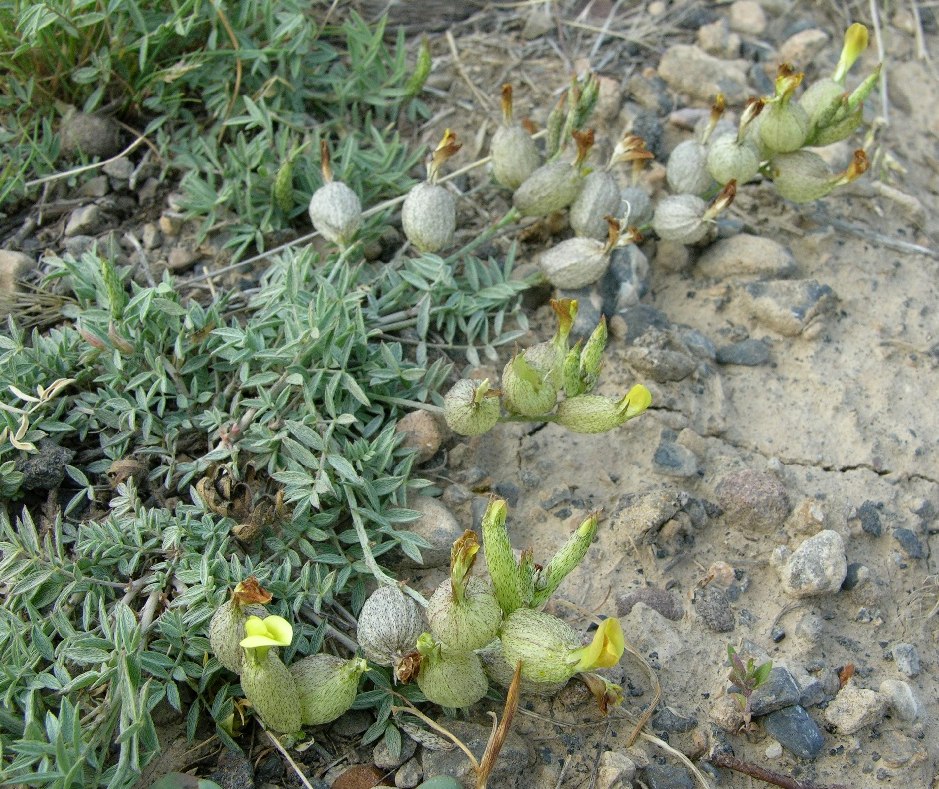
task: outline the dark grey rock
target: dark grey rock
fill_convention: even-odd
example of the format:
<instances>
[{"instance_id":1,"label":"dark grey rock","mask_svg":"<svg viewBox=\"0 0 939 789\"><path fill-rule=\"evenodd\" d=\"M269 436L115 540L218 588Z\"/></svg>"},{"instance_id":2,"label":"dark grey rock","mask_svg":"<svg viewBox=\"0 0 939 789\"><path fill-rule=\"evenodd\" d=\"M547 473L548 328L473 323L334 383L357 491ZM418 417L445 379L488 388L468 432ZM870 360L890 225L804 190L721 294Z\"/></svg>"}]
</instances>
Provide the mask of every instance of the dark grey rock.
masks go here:
<instances>
[{"instance_id":1,"label":"dark grey rock","mask_svg":"<svg viewBox=\"0 0 939 789\"><path fill-rule=\"evenodd\" d=\"M672 109L673 102L670 96L668 87L664 81L656 75L634 73L628 80L626 84L626 90L629 97L655 117L666 114ZM650 140L646 140L647 147L659 156L652 145ZM632 127L635 134L643 135Z\"/></svg>"},{"instance_id":2,"label":"dark grey rock","mask_svg":"<svg viewBox=\"0 0 939 789\"><path fill-rule=\"evenodd\" d=\"M875 537L880 537L882 533L882 527L880 513L883 508L883 503L867 500L857 509L857 516L860 521L863 531Z\"/></svg>"},{"instance_id":3,"label":"dark grey rock","mask_svg":"<svg viewBox=\"0 0 939 789\"><path fill-rule=\"evenodd\" d=\"M223 789L244 789L255 786L255 777L251 762L242 752L224 748L218 757L215 771L208 777Z\"/></svg>"},{"instance_id":4,"label":"dark grey rock","mask_svg":"<svg viewBox=\"0 0 939 789\"><path fill-rule=\"evenodd\" d=\"M914 532L909 529L902 527L893 530L893 537L899 544L904 553L911 559L921 559L925 557L925 551L921 542Z\"/></svg>"},{"instance_id":5,"label":"dark grey rock","mask_svg":"<svg viewBox=\"0 0 939 789\"><path fill-rule=\"evenodd\" d=\"M658 612L662 616L672 621L678 621L683 617L684 613L683 603L680 597L672 592L654 587L644 587L633 591L625 595L618 596L616 603L618 616L624 616L628 615L636 603L641 602Z\"/></svg>"},{"instance_id":6,"label":"dark grey rock","mask_svg":"<svg viewBox=\"0 0 939 789\"><path fill-rule=\"evenodd\" d=\"M716 360L716 356L717 350L715 344L707 337L697 330L689 329L681 332L681 338L688 351L696 357L703 360L712 362Z\"/></svg>"},{"instance_id":7,"label":"dark grey rock","mask_svg":"<svg viewBox=\"0 0 939 789\"><path fill-rule=\"evenodd\" d=\"M285 768L284 763L281 757L278 753L270 753L260 759L255 770L255 780L260 785L267 783L279 784L285 773Z\"/></svg>"},{"instance_id":8,"label":"dark grey rock","mask_svg":"<svg viewBox=\"0 0 939 789\"><path fill-rule=\"evenodd\" d=\"M657 729L677 733L685 733L694 729L698 723L697 719L693 716L686 716L679 713L666 705L657 709L656 713L652 716L652 725Z\"/></svg>"},{"instance_id":9,"label":"dark grey rock","mask_svg":"<svg viewBox=\"0 0 939 789\"><path fill-rule=\"evenodd\" d=\"M693 357L680 351L657 347L641 347L636 346L626 349L626 360L637 372L658 382L667 382L680 381L688 377L696 368L698 363Z\"/></svg>"},{"instance_id":10,"label":"dark grey rock","mask_svg":"<svg viewBox=\"0 0 939 789\"><path fill-rule=\"evenodd\" d=\"M770 349L766 343L760 340L749 338L741 341L718 347L716 353L716 359L718 363L727 365L758 366L767 364L770 360Z\"/></svg>"},{"instance_id":11,"label":"dark grey rock","mask_svg":"<svg viewBox=\"0 0 939 789\"><path fill-rule=\"evenodd\" d=\"M401 736L401 752L395 756L389 750L383 737L376 745L373 750L372 759L373 764L382 770L386 771L395 770L414 756L416 750L417 744L414 740L407 736Z\"/></svg>"},{"instance_id":12,"label":"dark grey rock","mask_svg":"<svg viewBox=\"0 0 939 789\"><path fill-rule=\"evenodd\" d=\"M862 576L861 570L866 569L865 566L858 562L850 562L847 567L847 573L841 587L842 591L849 591L857 586Z\"/></svg>"},{"instance_id":13,"label":"dark grey rock","mask_svg":"<svg viewBox=\"0 0 939 789\"><path fill-rule=\"evenodd\" d=\"M655 450L653 461L662 473L670 476L683 478L695 476L699 471L698 459L692 451L677 443L663 439Z\"/></svg>"},{"instance_id":14,"label":"dark grey rock","mask_svg":"<svg viewBox=\"0 0 939 789\"><path fill-rule=\"evenodd\" d=\"M800 758L813 759L818 756L824 746L824 736L815 722L805 709L799 705L792 705L772 712L762 718L762 722L768 734L778 741L782 746Z\"/></svg>"},{"instance_id":15,"label":"dark grey rock","mask_svg":"<svg viewBox=\"0 0 939 789\"><path fill-rule=\"evenodd\" d=\"M406 524L405 529L415 534L431 545L421 549L422 562L418 563L412 558L402 554L398 564L402 568L412 569L422 567L443 567L449 564L453 542L462 535L464 529L446 505L436 498L421 496L413 496L409 502L409 507L421 513L419 518Z\"/></svg>"},{"instance_id":16,"label":"dark grey rock","mask_svg":"<svg viewBox=\"0 0 939 789\"><path fill-rule=\"evenodd\" d=\"M331 732L339 737L348 738L354 737L361 734L370 727L373 721L373 716L368 711L362 710L350 710L330 725Z\"/></svg>"},{"instance_id":17,"label":"dark grey rock","mask_svg":"<svg viewBox=\"0 0 939 789\"><path fill-rule=\"evenodd\" d=\"M79 112L73 112L63 119L60 134L62 152L67 154L82 153L87 156L111 157L121 151L121 127L110 117Z\"/></svg>"},{"instance_id":18,"label":"dark grey rock","mask_svg":"<svg viewBox=\"0 0 939 789\"><path fill-rule=\"evenodd\" d=\"M69 464L74 456L74 451L60 446L50 439L42 439L37 444L38 453L23 455L17 459L14 466L15 470L23 474L22 487L27 490L41 489L46 490L53 490L59 487L65 476L65 466Z\"/></svg>"},{"instance_id":19,"label":"dark grey rock","mask_svg":"<svg viewBox=\"0 0 939 789\"><path fill-rule=\"evenodd\" d=\"M694 592L694 607L696 612L709 629L714 632L721 633L731 632L735 627L736 623L735 616L726 593L720 588L712 583Z\"/></svg>"},{"instance_id":20,"label":"dark grey rock","mask_svg":"<svg viewBox=\"0 0 939 789\"><path fill-rule=\"evenodd\" d=\"M651 328L665 330L669 328L670 323L665 313L649 305L639 304L619 312L626 325L627 329L625 340L628 344L632 344L643 334Z\"/></svg>"},{"instance_id":21,"label":"dark grey rock","mask_svg":"<svg viewBox=\"0 0 939 789\"><path fill-rule=\"evenodd\" d=\"M690 774L683 768L673 765L667 765L651 764L641 772L645 785L650 789L694 789L694 783Z\"/></svg>"},{"instance_id":22,"label":"dark grey rock","mask_svg":"<svg viewBox=\"0 0 939 789\"><path fill-rule=\"evenodd\" d=\"M891 648L891 652L898 671L907 677L914 678L920 674L921 668L921 663L919 654L916 646L910 643L897 643Z\"/></svg>"},{"instance_id":23,"label":"dark grey rock","mask_svg":"<svg viewBox=\"0 0 939 789\"><path fill-rule=\"evenodd\" d=\"M646 148L654 154L657 158L663 156L664 126L655 112L641 111L634 116L630 129L632 133L642 137L646 144ZM667 111L670 106L670 100L667 95L661 98ZM660 85L664 89L664 82L657 78L653 78L652 85Z\"/></svg>"},{"instance_id":24,"label":"dark grey rock","mask_svg":"<svg viewBox=\"0 0 939 789\"><path fill-rule=\"evenodd\" d=\"M776 666L771 670L770 675L764 683L754 690L750 698L752 712L754 716L763 716L782 708L799 703L801 695L799 687L792 675L786 668Z\"/></svg>"},{"instance_id":25,"label":"dark grey rock","mask_svg":"<svg viewBox=\"0 0 939 789\"><path fill-rule=\"evenodd\" d=\"M519 487L513 483L504 481L495 484L492 491L502 498L505 499L510 508L516 506L520 493Z\"/></svg>"},{"instance_id":26,"label":"dark grey rock","mask_svg":"<svg viewBox=\"0 0 939 789\"><path fill-rule=\"evenodd\" d=\"M642 297L649 291L649 264L646 255L634 244L615 249L611 254L609 267L599 283L599 288L603 298L603 313L609 317L624 309L637 305Z\"/></svg>"}]
</instances>

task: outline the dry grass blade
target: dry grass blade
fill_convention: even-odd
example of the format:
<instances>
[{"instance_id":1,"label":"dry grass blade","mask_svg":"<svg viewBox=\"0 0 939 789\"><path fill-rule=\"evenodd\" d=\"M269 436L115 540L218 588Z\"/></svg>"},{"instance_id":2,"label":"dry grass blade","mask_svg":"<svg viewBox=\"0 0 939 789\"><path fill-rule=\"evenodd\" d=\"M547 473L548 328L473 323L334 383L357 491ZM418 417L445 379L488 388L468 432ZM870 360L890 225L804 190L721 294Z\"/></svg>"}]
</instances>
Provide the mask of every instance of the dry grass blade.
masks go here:
<instances>
[{"instance_id":1,"label":"dry grass blade","mask_svg":"<svg viewBox=\"0 0 939 789\"><path fill-rule=\"evenodd\" d=\"M627 641L625 644L625 650L638 660L645 670L653 687L653 699L641 716L627 740L627 747L632 746L638 737L643 734L642 730L653 714L655 709L662 697L662 692L661 685L654 671L641 654Z\"/></svg>"},{"instance_id":2,"label":"dry grass blade","mask_svg":"<svg viewBox=\"0 0 939 789\"><path fill-rule=\"evenodd\" d=\"M501 721L497 721L494 713L489 713L493 716L494 726L478 769L477 782L477 789L485 789L488 778L494 767L511 727L518 704L520 692L521 666L521 660L516 665L512 681L509 687Z\"/></svg>"}]
</instances>

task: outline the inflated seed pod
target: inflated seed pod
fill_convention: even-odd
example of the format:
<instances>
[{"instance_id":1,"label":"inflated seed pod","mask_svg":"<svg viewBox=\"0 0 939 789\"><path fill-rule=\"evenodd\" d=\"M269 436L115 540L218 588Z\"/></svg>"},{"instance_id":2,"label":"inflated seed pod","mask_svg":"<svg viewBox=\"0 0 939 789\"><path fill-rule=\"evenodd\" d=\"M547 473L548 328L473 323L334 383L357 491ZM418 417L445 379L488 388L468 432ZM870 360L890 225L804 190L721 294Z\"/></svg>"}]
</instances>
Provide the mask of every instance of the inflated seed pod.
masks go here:
<instances>
[{"instance_id":1,"label":"inflated seed pod","mask_svg":"<svg viewBox=\"0 0 939 789\"><path fill-rule=\"evenodd\" d=\"M294 679L299 697L303 725L320 725L334 721L350 709L356 698L360 676L367 670L367 662L360 657L347 660L328 654L318 654L303 658L291 664L288 670Z\"/></svg>"},{"instance_id":2,"label":"inflated seed pod","mask_svg":"<svg viewBox=\"0 0 939 789\"><path fill-rule=\"evenodd\" d=\"M776 189L782 196L795 202L808 202L825 196L839 186L853 181L867 170L869 165L864 151L859 149L854 154L853 160L846 170L840 173L832 173L823 159L817 154L811 151L803 150L778 156L771 160L770 167Z\"/></svg>"},{"instance_id":3,"label":"inflated seed pod","mask_svg":"<svg viewBox=\"0 0 939 789\"><path fill-rule=\"evenodd\" d=\"M758 131L762 143L768 151L775 153L784 153L797 150L804 145L810 130L810 123L806 110L792 99L795 89L801 84L804 74L794 73L788 65L784 64L780 66L775 85L775 96L766 106L760 116Z\"/></svg>"},{"instance_id":4,"label":"inflated seed pod","mask_svg":"<svg viewBox=\"0 0 939 789\"><path fill-rule=\"evenodd\" d=\"M528 363L523 354L518 354L504 366L501 381L503 400L506 409L512 413L529 417L541 416L553 410L557 399L557 384L553 375L540 373Z\"/></svg>"},{"instance_id":5,"label":"inflated seed pod","mask_svg":"<svg viewBox=\"0 0 939 789\"><path fill-rule=\"evenodd\" d=\"M444 397L443 407L445 420L449 428L459 435L471 436L480 435L487 432L498 423L501 413L500 402L497 391L490 388L488 380L461 379L454 384Z\"/></svg>"},{"instance_id":6,"label":"inflated seed pod","mask_svg":"<svg viewBox=\"0 0 939 789\"><path fill-rule=\"evenodd\" d=\"M717 183L723 185L734 179L738 184L746 183L759 173L760 159L759 149L746 138L739 142L737 133L732 133L719 136L711 142L707 156L707 167L710 174Z\"/></svg>"},{"instance_id":7,"label":"inflated seed pod","mask_svg":"<svg viewBox=\"0 0 939 789\"><path fill-rule=\"evenodd\" d=\"M544 275L554 287L565 289L578 289L598 281L608 270L610 262L610 249L607 243L593 238L574 237L561 242L542 253L538 259L538 265Z\"/></svg>"},{"instance_id":8,"label":"inflated seed pod","mask_svg":"<svg viewBox=\"0 0 939 789\"><path fill-rule=\"evenodd\" d=\"M446 188L440 185L426 182L414 186L409 192L402 207L402 224L404 232L409 241L421 252L437 252L448 247L452 243L456 225L456 205L453 197Z\"/></svg>"},{"instance_id":9,"label":"inflated seed pod","mask_svg":"<svg viewBox=\"0 0 939 789\"><path fill-rule=\"evenodd\" d=\"M715 184L707 168L707 150L705 146L696 140L686 140L675 147L670 155L666 168L666 179L671 190L677 194L698 195L704 194L713 188Z\"/></svg>"},{"instance_id":10,"label":"inflated seed pod","mask_svg":"<svg viewBox=\"0 0 939 789\"><path fill-rule=\"evenodd\" d=\"M477 651L486 674L490 681L499 686L505 688L509 687L514 677L514 667L507 663L502 650L501 640L497 639L484 648ZM540 682L521 676L519 689L520 695L531 696L554 696L567 685L567 680L550 682Z\"/></svg>"},{"instance_id":11,"label":"inflated seed pod","mask_svg":"<svg viewBox=\"0 0 939 789\"><path fill-rule=\"evenodd\" d=\"M520 607L504 620L500 636L503 657L507 665L514 667L518 661L522 661L521 677L534 682L545 683L564 683L578 671L569 660L571 652L581 647L581 638L575 630L558 618L546 613Z\"/></svg>"},{"instance_id":12,"label":"inflated seed pod","mask_svg":"<svg viewBox=\"0 0 939 789\"><path fill-rule=\"evenodd\" d=\"M613 174L604 170L596 170L589 173L585 178L580 192L570 207L569 219L571 227L577 236L592 239L607 239L608 227L605 217L609 215L618 216L621 200L621 190ZM558 286L556 287L571 287L575 288L580 286Z\"/></svg>"},{"instance_id":13,"label":"inflated seed pod","mask_svg":"<svg viewBox=\"0 0 939 789\"><path fill-rule=\"evenodd\" d=\"M701 198L691 194L681 194L666 197L660 200L655 209L652 224L654 230L661 239L686 244L693 244L705 238L709 231L709 226L704 217L708 205Z\"/></svg>"},{"instance_id":14,"label":"inflated seed pod","mask_svg":"<svg viewBox=\"0 0 939 789\"><path fill-rule=\"evenodd\" d=\"M644 385L635 385L624 397L619 400L598 395L584 394L566 398L559 404L555 418L555 422L577 433L598 433L612 430L645 411L651 403L651 395Z\"/></svg>"},{"instance_id":15,"label":"inflated seed pod","mask_svg":"<svg viewBox=\"0 0 939 789\"><path fill-rule=\"evenodd\" d=\"M540 156L536 145L530 134L520 125L513 121L512 100L512 86L507 84L502 86L502 101L503 121L493 134L490 145L490 154L494 179L503 186L513 190L517 189L540 165Z\"/></svg>"},{"instance_id":16,"label":"inflated seed pod","mask_svg":"<svg viewBox=\"0 0 939 789\"><path fill-rule=\"evenodd\" d=\"M357 640L366 658L379 666L394 666L406 655L414 650L417 639L426 628L421 610L415 601L409 597L397 586L381 586L366 599L358 618Z\"/></svg>"},{"instance_id":17,"label":"inflated seed pod","mask_svg":"<svg viewBox=\"0 0 939 789\"><path fill-rule=\"evenodd\" d=\"M470 652L486 645L495 638L501 624L502 612L491 585L487 580L469 575L480 547L476 533L468 529L454 544L451 553L451 577L440 584L428 603L426 615L430 632L449 652Z\"/></svg>"},{"instance_id":18,"label":"inflated seed pod","mask_svg":"<svg viewBox=\"0 0 939 789\"><path fill-rule=\"evenodd\" d=\"M441 706L452 708L461 708L469 706L481 700L488 690L488 682L479 657L474 652L460 653L443 651L441 646L428 632L418 638L417 647L421 655L417 684L428 700Z\"/></svg>"},{"instance_id":19,"label":"inflated seed pod","mask_svg":"<svg viewBox=\"0 0 939 789\"><path fill-rule=\"evenodd\" d=\"M845 86L829 78L818 80L808 87L800 98L798 103L806 113L811 128L823 126L833 118L843 98L847 97Z\"/></svg>"},{"instance_id":20,"label":"inflated seed pod","mask_svg":"<svg viewBox=\"0 0 939 789\"><path fill-rule=\"evenodd\" d=\"M361 225L362 217L362 207L358 195L344 183L333 180L327 143L324 139L321 143L321 165L325 183L312 196L309 205L309 214L315 229L327 240L344 248L353 240Z\"/></svg>"},{"instance_id":21,"label":"inflated seed pod","mask_svg":"<svg viewBox=\"0 0 939 789\"><path fill-rule=\"evenodd\" d=\"M293 733L299 731L302 725L300 699L294 678L276 654L269 652L261 659L246 659L241 675L240 682L246 698L250 701L253 708L268 728L279 733Z\"/></svg>"},{"instance_id":22,"label":"inflated seed pod","mask_svg":"<svg viewBox=\"0 0 939 789\"><path fill-rule=\"evenodd\" d=\"M245 636L244 625L249 616L265 617L267 613L261 602L269 602L272 596L260 587L255 578L252 576L237 585L230 598L217 609L210 620L208 636L211 648L220 664L236 674L241 674L245 658L245 651L239 644Z\"/></svg>"},{"instance_id":23,"label":"inflated seed pod","mask_svg":"<svg viewBox=\"0 0 939 789\"><path fill-rule=\"evenodd\" d=\"M594 142L593 130L585 132L574 132L574 138L577 144L577 156L573 162L557 161L549 162L536 169L518 188L513 195L513 204L522 216L544 216L570 206L577 197L582 187L585 176L584 169L584 162Z\"/></svg>"}]
</instances>

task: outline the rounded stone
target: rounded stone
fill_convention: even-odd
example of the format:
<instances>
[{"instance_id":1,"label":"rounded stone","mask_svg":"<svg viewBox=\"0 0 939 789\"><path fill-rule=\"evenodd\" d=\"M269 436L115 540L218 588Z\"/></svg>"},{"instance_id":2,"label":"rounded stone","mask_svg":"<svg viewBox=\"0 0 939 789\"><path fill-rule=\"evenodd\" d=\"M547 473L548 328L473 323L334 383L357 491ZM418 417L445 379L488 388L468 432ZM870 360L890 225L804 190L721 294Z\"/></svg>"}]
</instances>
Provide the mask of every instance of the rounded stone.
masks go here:
<instances>
[{"instance_id":1,"label":"rounded stone","mask_svg":"<svg viewBox=\"0 0 939 789\"><path fill-rule=\"evenodd\" d=\"M779 569L784 591L791 596L798 598L830 593L839 591L847 573L847 564L844 542L840 534L832 530L824 530L816 535L804 541Z\"/></svg>"},{"instance_id":2,"label":"rounded stone","mask_svg":"<svg viewBox=\"0 0 939 789\"><path fill-rule=\"evenodd\" d=\"M732 527L749 531L771 531L781 526L789 514L791 506L789 495L785 487L778 478L771 474L753 469L745 468L728 472L718 482L715 490L719 504L723 510L725 521Z\"/></svg>"},{"instance_id":3,"label":"rounded stone","mask_svg":"<svg viewBox=\"0 0 939 789\"><path fill-rule=\"evenodd\" d=\"M887 698L889 707L894 717L902 721L911 722L918 717L920 708L911 688L907 681L888 679L882 682L879 689L880 693Z\"/></svg>"},{"instance_id":4,"label":"rounded stone","mask_svg":"<svg viewBox=\"0 0 939 789\"><path fill-rule=\"evenodd\" d=\"M464 530L450 510L439 499L423 496L415 496L408 503L409 508L420 512L421 516L416 520L406 524L405 528L430 543L430 547L421 549L422 560L421 564L406 556L399 562L402 568L425 568L444 567L449 565L452 546L455 540L461 536Z\"/></svg>"},{"instance_id":5,"label":"rounded stone","mask_svg":"<svg viewBox=\"0 0 939 789\"><path fill-rule=\"evenodd\" d=\"M420 464L428 461L437 453L443 441L443 431L439 422L435 416L426 410L417 410L408 413L397 422L396 431L403 436L402 447L417 451L416 462Z\"/></svg>"},{"instance_id":6,"label":"rounded stone","mask_svg":"<svg viewBox=\"0 0 939 789\"><path fill-rule=\"evenodd\" d=\"M853 684L847 684L838 694L824 712L825 721L834 726L841 735L850 735L880 722L886 711L889 697L873 690L854 687Z\"/></svg>"}]
</instances>

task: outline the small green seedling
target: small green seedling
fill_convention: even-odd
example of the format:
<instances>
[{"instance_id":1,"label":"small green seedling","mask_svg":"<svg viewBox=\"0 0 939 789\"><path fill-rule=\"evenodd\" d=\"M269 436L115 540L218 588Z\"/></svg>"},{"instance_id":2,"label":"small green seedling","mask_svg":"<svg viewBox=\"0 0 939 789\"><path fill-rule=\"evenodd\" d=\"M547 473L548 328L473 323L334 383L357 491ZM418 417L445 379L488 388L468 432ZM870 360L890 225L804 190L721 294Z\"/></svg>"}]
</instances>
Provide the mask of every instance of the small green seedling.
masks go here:
<instances>
[{"instance_id":1,"label":"small green seedling","mask_svg":"<svg viewBox=\"0 0 939 789\"><path fill-rule=\"evenodd\" d=\"M753 692L769 678L773 665L771 659L756 667L753 659L749 657L745 665L732 645L728 645L728 665L731 669L727 678L739 689L733 694L741 705L743 718L743 729L749 729L751 724L751 697Z\"/></svg>"}]
</instances>

